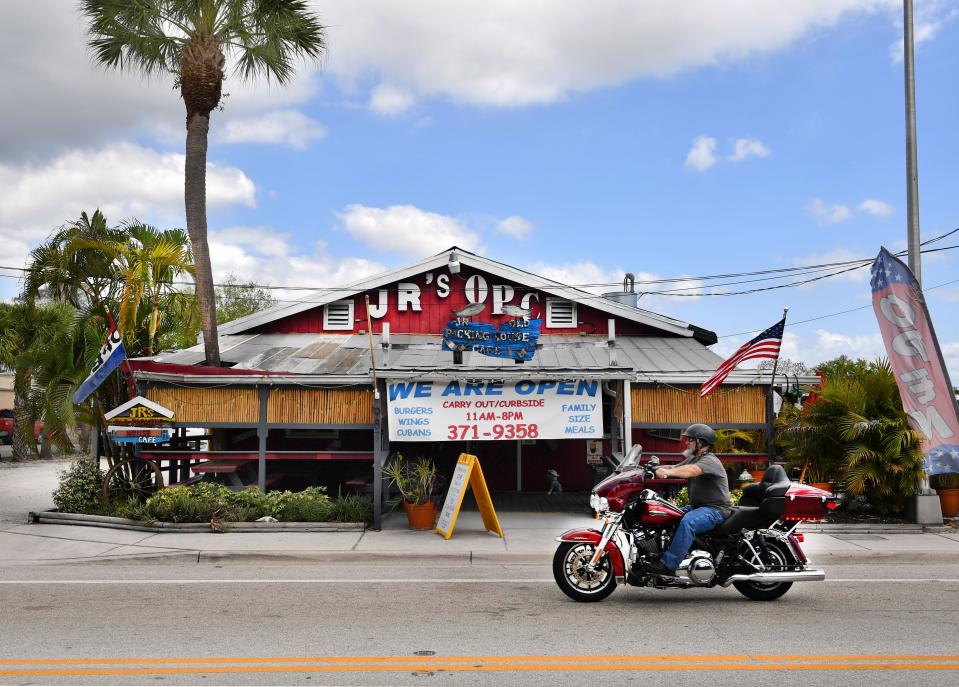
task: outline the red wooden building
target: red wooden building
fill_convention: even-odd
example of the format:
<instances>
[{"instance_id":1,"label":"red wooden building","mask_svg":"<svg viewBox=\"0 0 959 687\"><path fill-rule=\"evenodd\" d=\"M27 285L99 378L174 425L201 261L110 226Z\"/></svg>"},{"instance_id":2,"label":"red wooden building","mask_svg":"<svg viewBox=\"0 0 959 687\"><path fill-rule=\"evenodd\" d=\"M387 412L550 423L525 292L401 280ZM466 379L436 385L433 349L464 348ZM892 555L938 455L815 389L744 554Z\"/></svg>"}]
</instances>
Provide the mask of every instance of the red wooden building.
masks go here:
<instances>
[{"instance_id":1,"label":"red wooden building","mask_svg":"<svg viewBox=\"0 0 959 687\"><path fill-rule=\"evenodd\" d=\"M625 452L634 441L653 451L675 450L678 430L695 421L717 427L768 428L768 375L737 370L707 399L699 399L698 388L723 360L707 348L717 340L714 332L639 308L628 277L622 291L600 296L505 265L454 247L437 255L342 288L321 290L229 323L220 328L221 369L205 367L202 346L132 362L143 394L175 412L177 426L208 428L214 435L212 458L224 461L252 460L250 467L262 489L280 481L327 484L333 494L343 484L372 483L377 527L382 505L380 470L390 452L432 456L442 472L450 475L459 452L478 454L492 490L545 491L548 468L558 471L566 490L588 490L595 481L597 456ZM187 458L182 451L161 458Z\"/></svg>"}]
</instances>

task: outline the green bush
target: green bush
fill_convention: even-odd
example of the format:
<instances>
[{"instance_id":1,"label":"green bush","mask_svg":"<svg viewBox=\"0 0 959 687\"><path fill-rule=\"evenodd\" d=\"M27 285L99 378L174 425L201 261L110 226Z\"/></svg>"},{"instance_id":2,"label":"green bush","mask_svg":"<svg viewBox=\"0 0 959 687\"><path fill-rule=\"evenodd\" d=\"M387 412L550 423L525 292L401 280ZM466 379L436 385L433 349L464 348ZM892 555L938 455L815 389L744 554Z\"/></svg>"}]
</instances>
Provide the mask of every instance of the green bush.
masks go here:
<instances>
[{"instance_id":1,"label":"green bush","mask_svg":"<svg viewBox=\"0 0 959 687\"><path fill-rule=\"evenodd\" d=\"M371 519L371 511L368 500L353 496L339 497L333 501L327 496L323 487L312 487L300 492L274 491L264 495L254 488L235 492L217 483L200 483L192 486L166 488L151 497L141 507L128 503L120 503L115 508L115 515L165 522L210 522L215 520L229 522L253 521L265 516L270 516L285 522L367 521Z\"/></svg>"},{"instance_id":2,"label":"green bush","mask_svg":"<svg viewBox=\"0 0 959 687\"><path fill-rule=\"evenodd\" d=\"M102 488L106 473L99 468L98 461L90 458L81 458L75 462L66 470L59 472L59 483L56 489L52 493L54 504L59 511L86 514L99 514L102 510Z\"/></svg>"},{"instance_id":3,"label":"green bush","mask_svg":"<svg viewBox=\"0 0 959 687\"><path fill-rule=\"evenodd\" d=\"M688 490L686 486L680 489L675 498L671 499L674 504L680 507L682 507L689 504ZM742 489L730 490L730 496L733 507L738 505L742 496Z\"/></svg>"}]
</instances>

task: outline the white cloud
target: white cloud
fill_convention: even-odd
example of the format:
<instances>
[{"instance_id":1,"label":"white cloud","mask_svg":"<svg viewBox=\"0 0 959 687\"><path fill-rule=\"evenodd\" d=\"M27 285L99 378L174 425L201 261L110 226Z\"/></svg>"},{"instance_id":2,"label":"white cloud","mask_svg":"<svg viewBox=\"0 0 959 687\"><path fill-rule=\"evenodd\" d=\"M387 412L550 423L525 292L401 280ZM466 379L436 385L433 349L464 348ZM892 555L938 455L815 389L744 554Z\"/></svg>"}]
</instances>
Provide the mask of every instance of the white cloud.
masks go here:
<instances>
[{"instance_id":1,"label":"white cloud","mask_svg":"<svg viewBox=\"0 0 959 687\"><path fill-rule=\"evenodd\" d=\"M670 2L635 2L631 0L602 0L590 3L564 3L561 11L549 0L462 0L452 3L445 0L421 0L413 4L390 0L315 0L314 6L330 29L329 69L345 81L356 83L369 78L408 90L420 96L438 96L478 105L519 106L556 102L571 94L619 84L638 78L663 78L684 70L739 61L780 50L817 29L834 27L845 17L887 10L894 15L896 0L808 0L784 3L761 0L674 0Z\"/></svg>"},{"instance_id":2,"label":"white cloud","mask_svg":"<svg viewBox=\"0 0 959 687\"><path fill-rule=\"evenodd\" d=\"M518 239L525 239L532 232L533 226L531 222L521 216L513 215L502 220L497 223L496 228L497 233L503 234Z\"/></svg>"},{"instance_id":3,"label":"white cloud","mask_svg":"<svg viewBox=\"0 0 959 687\"><path fill-rule=\"evenodd\" d=\"M919 46L923 43L933 40L946 23L956 17L959 12L950 5L954 4L949 0L926 0L914 4L913 11L913 38L915 46ZM890 57L894 63L901 63L904 58L904 39L901 35L889 48ZM900 5L900 15L896 20L901 32L903 28Z\"/></svg>"},{"instance_id":4,"label":"white cloud","mask_svg":"<svg viewBox=\"0 0 959 687\"><path fill-rule=\"evenodd\" d=\"M361 258L331 255L325 242L317 241L309 254L300 254L290 242L289 234L266 227L234 227L210 233L209 238L215 281L221 281L229 274L237 275L242 280L271 286L324 287L341 286L386 270L383 264ZM279 300L297 300L304 297L303 291L277 291L273 295Z\"/></svg>"},{"instance_id":5,"label":"white cloud","mask_svg":"<svg viewBox=\"0 0 959 687\"><path fill-rule=\"evenodd\" d=\"M230 119L218 131L214 131L214 139L227 143L259 143L278 144L297 149L305 149L311 142L325 138L327 134L326 129L317 121L296 110L276 110L258 116Z\"/></svg>"},{"instance_id":6,"label":"white cloud","mask_svg":"<svg viewBox=\"0 0 959 687\"><path fill-rule=\"evenodd\" d=\"M748 139L743 138L735 140L733 153L729 156L729 160L735 162L743 160L749 157L766 157L771 153L762 142L756 139Z\"/></svg>"},{"instance_id":7,"label":"white cloud","mask_svg":"<svg viewBox=\"0 0 959 687\"><path fill-rule=\"evenodd\" d=\"M607 269L587 260L562 264L533 263L526 267L529 272L598 295L605 293L623 290L624 277L628 270L617 266ZM634 273L635 281L635 291L641 295L637 303L640 308L661 314L673 313L683 305L700 300L703 287L703 283L699 280L689 279L664 284L654 283L661 279L661 275L645 272ZM683 296L659 296L657 292L668 290L689 295Z\"/></svg>"},{"instance_id":8,"label":"white cloud","mask_svg":"<svg viewBox=\"0 0 959 687\"><path fill-rule=\"evenodd\" d=\"M0 234L5 240L11 238L31 242L45 237L56 227L79 216L80 212L100 208L112 223L134 215L144 221L162 221L183 226L184 209L183 200L184 154L164 153L123 142L94 150L75 150L61 155L41 166L0 164ZM255 185L240 169L210 164L207 171L207 204L212 211L237 205L255 206Z\"/></svg>"},{"instance_id":9,"label":"white cloud","mask_svg":"<svg viewBox=\"0 0 959 687\"><path fill-rule=\"evenodd\" d=\"M478 234L456 218L422 210L412 205L397 205L384 208L369 207L357 204L350 204L338 216L344 227L353 237L382 252L390 252L409 257L422 258L456 245L473 252L482 253L485 249Z\"/></svg>"},{"instance_id":10,"label":"white cloud","mask_svg":"<svg viewBox=\"0 0 959 687\"><path fill-rule=\"evenodd\" d=\"M840 223L849 220L852 216L852 212L848 206L840 204L829 204L819 198L812 198L807 205L807 209L813 216L819 224L823 225Z\"/></svg>"},{"instance_id":11,"label":"white cloud","mask_svg":"<svg viewBox=\"0 0 959 687\"><path fill-rule=\"evenodd\" d=\"M883 201L874 199L866 199L859 204L858 209L861 212L876 216L885 217L890 216L894 211L893 207L889 204Z\"/></svg>"},{"instance_id":12,"label":"white cloud","mask_svg":"<svg viewBox=\"0 0 959 687\"><path fill-rule=\"evenodd\" d=\"M378 84L371 93L369 106L375 113L385 116L395 116L403 113L410 109L415 103L415 97L407 90L388 84Z\"/></svg>"},{"instance_id":13,"label":"white cloud","mask_svg":"<svg viewBox=\"0 0 959 687\"><path fill-rule=\"evenodd\" d=\"M715 138L704 136L699 136L694 141L692 146L687 155L685 166L696 170L702 172L716 164L717 160L715 153L717 142Z\"/></svg>"},{"instance_id":14,"label":"white cloud","mask_svg":"<svg viewBox=\"0 0 959 687\"><path fill-rule=\"evenodd\" d=\"M97 146L135 132L167 135L176 129L181 146L184 134L185 110L172 76L143 78L134 72L120 72L95 65L86 45L85 25L73 3L56 0L31 0L27 2L0 2L0 63L7 66L4 76L4 107L0 109L0 154L5 160L52 155L66 148ZM311 66L299 69L289 85L281 87L263 82L246 84L229 70L223 89L228 95L223 101L225 113L238 117L303 102L318 91L313 77L317 69ZM214 112L211 119L212 136L223 123L224 113Z\"/></svg>"}]
</instances>

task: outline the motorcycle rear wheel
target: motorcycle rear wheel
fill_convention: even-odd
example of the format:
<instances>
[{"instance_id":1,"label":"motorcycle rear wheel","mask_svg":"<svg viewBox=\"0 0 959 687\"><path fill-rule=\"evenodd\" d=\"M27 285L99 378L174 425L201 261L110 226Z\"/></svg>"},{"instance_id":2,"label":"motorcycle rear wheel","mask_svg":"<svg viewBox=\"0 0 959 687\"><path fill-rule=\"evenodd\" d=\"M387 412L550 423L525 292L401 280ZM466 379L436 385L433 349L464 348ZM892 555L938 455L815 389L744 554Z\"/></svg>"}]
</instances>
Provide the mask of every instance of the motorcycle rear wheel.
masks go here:
<instances>
[{"instance_id":1,"label":"motorcycle rear wheel","mask_svg":"<svg viewBox=\"0 0 959 687\"><path fill-rule=\"evenodd\" d=\"M771 601L780 598L791 588L793 582L783 582L768 584L744 581L732 584L742 594L753 601ZM781 543L767 539L766 543L769 553L769 560L763 562L777 570L784 570L795 564L791 552L787 552Z\"/></svg>"},{"instance_id":2,"label":"motorcycle rear wheel","mask_svg":"<svg viewBox=\"0 0 959 687\"><path fill-rule=\"evenodd\" d=\"M593 602L603 600L613 592L616 586L616 582L609 554L604 553L594 571L590 572L586 569L586 565L595 553L595 545L585 542L562 542L555 552L552 566L555 581L564 594L577 602Z\"/></svg>"}]
</instances>

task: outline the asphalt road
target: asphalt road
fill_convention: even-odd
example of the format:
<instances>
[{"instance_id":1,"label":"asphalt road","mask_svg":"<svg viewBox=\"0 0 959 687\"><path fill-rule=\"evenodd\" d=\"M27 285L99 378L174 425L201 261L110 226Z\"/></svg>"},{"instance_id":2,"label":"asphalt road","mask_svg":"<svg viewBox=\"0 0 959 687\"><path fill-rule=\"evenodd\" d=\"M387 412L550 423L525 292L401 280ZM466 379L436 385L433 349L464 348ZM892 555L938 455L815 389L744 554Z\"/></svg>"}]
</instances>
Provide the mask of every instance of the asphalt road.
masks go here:
<instances>
[{"instance_id":1,"label":"asphalt road","mask_svg":"<svg viewBox=\"0 0 959 687\"><path fill-rule=\"evenodd\" d=\"M780 601L766 604L748 601L732 589L669 591L622 589L600 604L578 604L563 597L541 565L463 565L448 567L378 565L192 566L143 565L124 567L101 565L0 568L0 684L121 684L498 685L502 684L551 685L587 680L623 684L746 685L788 684L849 685L942 685L959 683L959 644L954 633L959 611L959 566L836 566L827 570L829 582L797 585Z\"/></svg>"}]
</instances>

